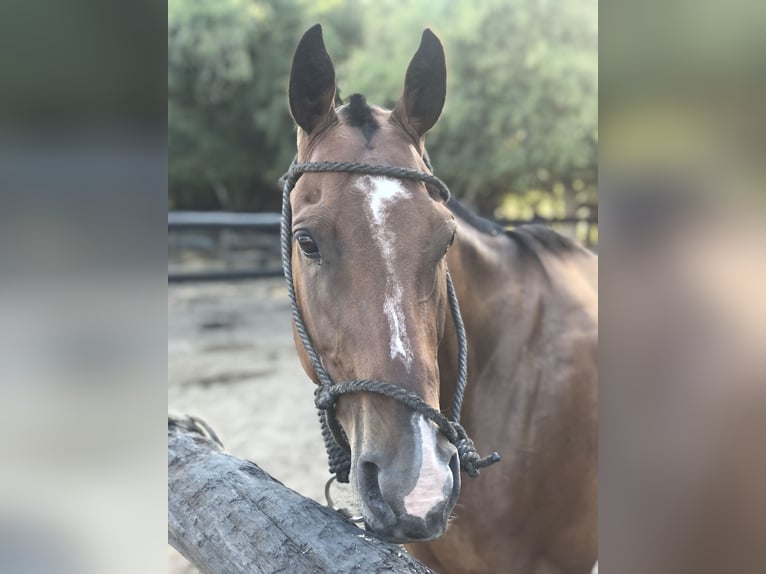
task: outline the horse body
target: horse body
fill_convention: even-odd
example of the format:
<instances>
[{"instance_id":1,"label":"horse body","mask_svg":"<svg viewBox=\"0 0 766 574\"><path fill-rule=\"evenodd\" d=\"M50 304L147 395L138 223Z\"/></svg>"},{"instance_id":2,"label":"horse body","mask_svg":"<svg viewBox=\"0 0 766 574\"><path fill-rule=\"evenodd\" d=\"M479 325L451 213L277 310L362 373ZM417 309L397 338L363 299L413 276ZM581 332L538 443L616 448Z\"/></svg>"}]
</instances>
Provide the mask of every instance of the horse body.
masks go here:
<instances>
[{"instance_id":1,"label":"horse body","mask_svg":"<svg viewBox=\"0 0 766 574\"><path fill-rule=\"evenodd\" d=\"M531 226L507 232L443 199L421 181L346 173L306 173L297 181L290 197L292 217L292 270L297 304L322 365L334 382L374 378L405 388L445 412L451 404L457 381L457 346L454 321L448 310L446 271L452 275L468 339L468 383L461 421L481 452L499 451L503 460L474 479L461 481L456 449L434 425L399 402L369 392L338 397L337 416L351 446L351 477L367 527L386 539L409 543L412 552L440 573L580 574L589 572L597 557L597 494L596 257L545 227ZM290 84L290 107L298 127L298 162L358 162L427 171L423 137L439 118L446 90L446 71L441 43L427 30L406 74L404 94L392 112L352 97L349 105L334 109L335 73L317 26L305 33L294 58ZM307 373L318 383L317 372L297 336L298 354Z\"/></svg>"},{"instance_id":2,"label":"horse body","mask_svg":"<svg viewBox=\"0 0 766 574\"><path fill-rule=\"evenodd\" d=\"M589 573L597 557L597 257L545 228L530 226L506 234L492 229L481 231L459 217L457 238L447 257L458 295L469 342L469 381L463 411L463 423L482 453L495 447L503 457L499 466L485 470L477 481L464 480L454 519L445 536L435 541L408 545L410 552L442 574L511 572L520 574ZM447 333L439 357L443 407L450 403L455 375L454 338Z\"/></svg>"}]
</instances>

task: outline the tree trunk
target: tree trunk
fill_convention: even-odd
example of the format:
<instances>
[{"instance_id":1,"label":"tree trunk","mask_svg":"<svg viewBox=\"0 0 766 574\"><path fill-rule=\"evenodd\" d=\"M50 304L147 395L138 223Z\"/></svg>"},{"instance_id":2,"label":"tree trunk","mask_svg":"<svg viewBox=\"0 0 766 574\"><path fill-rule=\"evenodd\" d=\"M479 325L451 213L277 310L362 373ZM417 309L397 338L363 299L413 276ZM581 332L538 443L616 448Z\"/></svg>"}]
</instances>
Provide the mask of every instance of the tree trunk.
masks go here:
<instances>
[{"instance_id":1,"label":"tree trunk","mask_svg":"<svg viewBox=\"0 0 766 574\"><path fill-rule=\"evenodd\" d=\"M402 547L383 541L360 529L334 511L300 495L286 487L251 462L226 454L214 433L202 422L192 418L169 418L168 423L168 542L204 574L309 573L382 573L425 574L433 572L406 553Z\"/></svg>"}]
</instances>

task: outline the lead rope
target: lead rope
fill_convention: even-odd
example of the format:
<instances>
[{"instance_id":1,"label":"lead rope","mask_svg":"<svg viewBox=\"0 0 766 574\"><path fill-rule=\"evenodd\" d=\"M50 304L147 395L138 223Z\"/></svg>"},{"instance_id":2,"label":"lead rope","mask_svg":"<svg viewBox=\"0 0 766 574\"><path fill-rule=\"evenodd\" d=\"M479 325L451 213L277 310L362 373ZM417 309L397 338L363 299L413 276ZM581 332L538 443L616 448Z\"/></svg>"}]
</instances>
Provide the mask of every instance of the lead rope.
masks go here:
<instances>
[{"instance_id":1,"label":"lead rope","mask_svg":"<svg viewBox=\"0 0 766 574\"><path fill-rule=\"evenodd\" d=\"M282 176L283 192L281 222L281 257L295 327L320 383L315 392L315 399L328 458L330 471L339 482L348 483L351 464L351 451L347 436L338 421L335 412L337 398L344 394L359 392L371 392L390 397L435 423L457 450L461 467L472 477L477 477L481 468L488 466L501 460L497 452L482 458L459 421L467 379L467 339L453 283L448 270L446 271L447 291L458 340L458 371L457 384L449 419L429 405L416 394L402 387L381 381L366 379L334 384L326 370L306 330L297 301L292 273L292 213L290 203L290 193L302 174L312 172L347 172L418 180L435 186L446 203L451 197L448 187L436 176L408 168L349 162L320 162L298 163L294 160L287 173ZM431 169L427 153L424 157L427 167Z\"/></svg>"}]
</instances>

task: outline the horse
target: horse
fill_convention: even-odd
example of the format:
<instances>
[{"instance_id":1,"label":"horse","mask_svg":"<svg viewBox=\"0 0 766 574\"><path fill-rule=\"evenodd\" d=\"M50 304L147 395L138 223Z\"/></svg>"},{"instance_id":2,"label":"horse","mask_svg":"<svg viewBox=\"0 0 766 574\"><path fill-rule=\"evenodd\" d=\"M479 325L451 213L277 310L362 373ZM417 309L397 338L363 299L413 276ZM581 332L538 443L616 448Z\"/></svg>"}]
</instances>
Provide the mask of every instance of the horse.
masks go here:
<instances>
[{"instance_id":1,"label":"horse","mask_svg":"<svg viewBox=\"0 0 766 574\"><path fill-rule=\"evenodd\" d=\"M460 421L480 451L499 450L503 460L462 483L457 449L430 419L399 401L368 391L337 396L334 413L350 448L350 477L367 529L385 539L406 545L409 552L438 573L588 574L597 559L597 256L544 225L521 226L508 231L442 195L432 182L405 177L326 170L298 177L287 199L292 216L286 252L291 264L295 303L316 355L312 360L293 321L297 352L307 376L320 385L317 361L334 382L367 379L385 381L413 393L434 409L445 410L455 396L459 376L457 318L450 312L448 279L452 279L467 340L467 384ZM289 108L297 126L297 162L351 162L400 168L431 174L423 138L440 117L446 96L446 63L441 41L427 29L406 71L403 93L392 111L369 103L358 93L336 108L334 65L324 46L320 24L305 32L295 51L289 81Z\"/></svg>"}]
</instances>

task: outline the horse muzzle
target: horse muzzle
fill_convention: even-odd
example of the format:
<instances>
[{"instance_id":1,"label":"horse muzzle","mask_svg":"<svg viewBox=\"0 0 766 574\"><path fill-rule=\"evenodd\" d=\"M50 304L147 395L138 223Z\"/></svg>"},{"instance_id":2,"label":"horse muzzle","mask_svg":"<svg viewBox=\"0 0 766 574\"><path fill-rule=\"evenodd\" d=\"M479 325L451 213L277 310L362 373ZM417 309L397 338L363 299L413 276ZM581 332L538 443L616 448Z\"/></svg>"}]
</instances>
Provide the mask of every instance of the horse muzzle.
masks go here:
<instances>
[{"instance_id":1,"label":"horse muzzle","mask_svg":"<svg viewBox=\"0 0 766 574\"><path fill-rule=\"evenodd\" d=\"M399 453L393 457L370 451L360 453L355 464L355 480L363 517L367 528L382 538L398 543L432 540L443 535L446 531L450 515L453 510L460 492L460 467L457 452L454 446L438 435L434 427L418 416L421 440L408 460Z\"/></svg>"}]
</instances>

